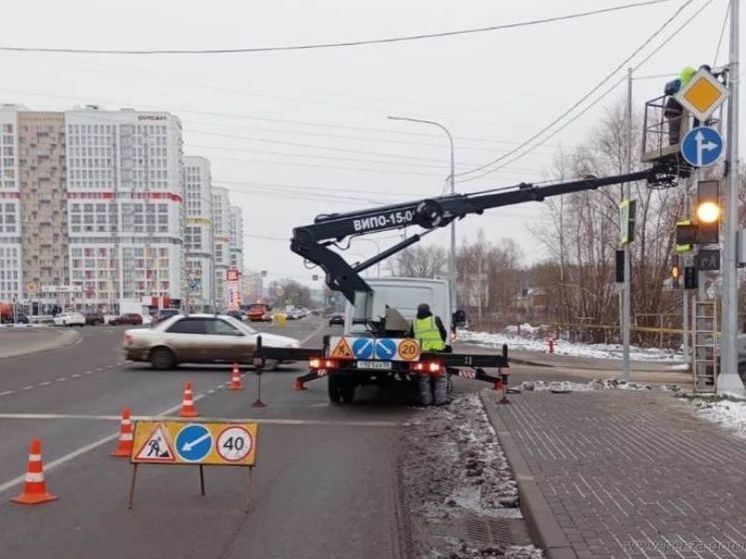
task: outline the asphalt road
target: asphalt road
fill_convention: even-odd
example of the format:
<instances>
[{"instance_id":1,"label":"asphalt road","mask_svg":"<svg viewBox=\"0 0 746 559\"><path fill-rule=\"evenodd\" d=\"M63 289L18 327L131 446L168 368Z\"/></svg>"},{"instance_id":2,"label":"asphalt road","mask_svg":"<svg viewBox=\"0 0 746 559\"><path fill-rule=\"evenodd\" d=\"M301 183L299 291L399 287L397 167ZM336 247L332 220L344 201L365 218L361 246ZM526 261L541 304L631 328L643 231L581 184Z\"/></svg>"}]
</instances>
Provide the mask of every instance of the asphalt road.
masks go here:
<instances>
[{"instance_id":1,"label":"asphalt road","mask_svg":"<svg viewBox=\"0 0 746 559\"><path fill-rule=\"evenodd\" d=\"M248 557L359 558L399 558L405 555L407 535L397 488L397 447L401 424L419 412L416 407L387 403L373 390L362 391L358 406L331 406L327 400L325 380L314 381L304 392L292 390L294 376L305 371L301 364L262 375L262 398L268 405L264 409L250 406L257 396L255 374L248 374L244 392L225 391L231 373L227 367L184 367L168 372L157 372L140 364L125 363L120 347L123 327L86 327L77 345L32 355L0 359L0 526L0 556L44 558L197 558L244 559ZM109 457L115 446L121 408L128 405L135 416L176 415L181 407L184 381L193 382L201 417L256 420L260 423L257 466L254 472L251 514L244 514L242 504L247 477L244 468L206 467L206 496L200 496L198 468L145 465L139 469L134 511L126 509L131 470L128 460ZM48 487L60 500L39 506L12 505L8 500L20 491L31 438L41 438ZM291 323L280 332L304 340L306 345L319 347L325 324L314 317ZM577 372L520 366L513 368L513 382L541 378L577 380L584 377ZM485 384L457 379L456 390L479 390Z\"/></svg>"}]
</instances>

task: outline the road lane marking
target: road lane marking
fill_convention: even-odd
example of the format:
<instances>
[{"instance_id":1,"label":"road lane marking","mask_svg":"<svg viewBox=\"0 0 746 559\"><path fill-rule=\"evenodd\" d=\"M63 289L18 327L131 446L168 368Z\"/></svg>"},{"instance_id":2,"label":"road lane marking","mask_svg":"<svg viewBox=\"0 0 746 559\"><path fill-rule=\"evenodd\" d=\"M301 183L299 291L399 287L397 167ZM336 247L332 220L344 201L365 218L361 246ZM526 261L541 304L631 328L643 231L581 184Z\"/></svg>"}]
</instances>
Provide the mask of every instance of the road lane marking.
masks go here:
<instances>
[{"instance_id":1,"label":"road lane marking","mask_svg":"<svg viewBox=\"0 0 746 559\"><path fill-rule=\"evenodd\" d=\"M34 388L34 386L33 385L29 385L24 387L23 386L22 390L30 390Z\"/></svg>"},{"instance_id":2,"label":"road lane marking","mask_svg":"<svg viewBox=\"0 0 746 559\"><path fill-rule=\"evenodd\" d=\"M83 375L80 375L82 374L77 373L71 375L72 378L77 378Z\"/></svg>"},{"instance_id":3,"label":"road lane marking","mask_svg":"<svg viewBox=\"0 0 746 559\"><path fill-rule=\"evenodd\" d=\"M82 374L89 375L94 373L94 371L86 371Z\"/></svg>"},{"instance_id":4,"label":"road lane marking","mask_svg":"<svg viewBox=\"0 0 746 559\"><path fill-rule=\"evenodd\" d=\"M105 369L101 367L95 369L97 370L95 371L100 372L104 370Z\"/></svg>"},{"instance_id":5,"label":"road lane marking","mask_svg":"<svg viewBox=\"0 0 746 559\"><path fill-rule=\"evenodd\" d=\"M9 395L9 394L13 394L15 392L12 390L6 390L8 391L0 392L0 396Z\"/></svg>"},{"instance_id":6,"label":"road lane marking","mask_svg":"<svg viewBox=\"0 0 746 559\"><path fill-rule=\"evenodd\" d=\"M335 426L334 425L357 427L396 427L403 423L395 421L365 420L326 420L304 419L274 418L204 418L200 417L198 421L209 422L254 422L267 424L286 425ZM121 416L117 415L54 414L33 413L0 413L0 419L13 420L58 420L63 419L84 420L121 421ZM158 419L177 421L185 421L179 416L169 416L164 413L156 416L132 416L132 421L142 421ZM180 404L167 412L182 408Z\"/></svg>"},{"instance_id":7,"label":"road lane marking","mask_svg":"<svg viewBox=\"0 0 746 559\"><path fill-rule=\"evenodd\" d=\"M57 379L57 382L63 382L69 380L65 377L62 377Z\"/></svg>"},{"instance_id":8,"label":"road lane marking","mask_svg":"<svg viewBox=\"0 0 746 559\"><path fill-rule=\"evenodd\" d=\"M38 383L39 386L47 386L53 383L50 381L45 381L43 382Z\"/></svg>"},{"instance_id":9,"label":"road lane marking","mask_svg":"<svg viewBox=\"0 0 746 559\"><path fill-rule=\"evenodd\" d=\"M117 432L113 434L93 442L50 462L45 463L44 467L45 473L61 465L103 445L118 438L121 433ZM5 491L24 482L26 474L23 474L0 485L0 493ZM182 403L179 404L164 411L153 417L160 418L165 416L182 408ZM197 395L192 399L196 402L203 398L205 395ZM20 414L23 415L35 415L33 414ZM104 418L109 416L100 416ZM121 420L121 417L117 419Z\"/></svg>"}]
</instances>

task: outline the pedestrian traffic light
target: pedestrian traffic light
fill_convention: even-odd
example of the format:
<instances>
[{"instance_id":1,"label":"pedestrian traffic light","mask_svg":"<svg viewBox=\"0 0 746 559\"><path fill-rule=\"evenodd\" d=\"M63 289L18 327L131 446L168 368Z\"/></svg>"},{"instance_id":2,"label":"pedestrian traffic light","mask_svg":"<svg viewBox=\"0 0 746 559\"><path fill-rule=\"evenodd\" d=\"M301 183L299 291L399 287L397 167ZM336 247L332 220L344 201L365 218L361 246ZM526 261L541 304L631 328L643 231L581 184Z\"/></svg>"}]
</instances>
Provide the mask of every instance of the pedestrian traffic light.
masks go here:
<instances>
[{"instance_id":1,"label":"pedestrian traffic light","mask_svg":"<svg viewBox=\"0 0 746 559\"><path fill-rule=\"evenodd\" d=\"M719 195L719 181L715 180L709 180L705 181L700 181L697 186L697 192L696 215L698 228L697 239L698 244L715 244L719 242L719 232L721 215L721 211Z\"/></svg>"},{"instance_id":2,"label":"pedestrian traffic light","mask_svg":"<svg viewBox=\"0 0 746 559\"><path fill-rule=\"evenodd\" d=\"M672 255L671 275L672 281L672 287L677 290L680 286L680 279L681 271L679 265L679 255Z\"/></svg>"}]
</instances>

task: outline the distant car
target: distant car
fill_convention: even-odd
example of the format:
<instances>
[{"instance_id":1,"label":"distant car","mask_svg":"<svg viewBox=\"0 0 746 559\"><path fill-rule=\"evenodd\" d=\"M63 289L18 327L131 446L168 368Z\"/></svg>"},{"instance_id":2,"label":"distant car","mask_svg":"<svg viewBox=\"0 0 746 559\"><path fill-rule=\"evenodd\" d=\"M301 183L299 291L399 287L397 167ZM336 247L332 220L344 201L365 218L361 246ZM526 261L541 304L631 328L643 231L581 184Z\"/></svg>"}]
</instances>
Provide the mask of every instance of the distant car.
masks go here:
<instances>
[{"instance_id":1,"label":"distant car","mask_svg":"<svg viewBox=\"0 0 746 559\"><path fill-rule=\"evenodd\" d=\"M229 310L224 313L226 316L230 316L236 319L237 320L241 321L243 320L243 316L240 311L236 310Z\"/></svg>"},{"instance_id":2,"label":"distant car","mask_svg":"<svg viewBox=\"0 0 746 559\"><path fill-rule=\"evenodd\" d=\"M304 317L305 316L302 310L298 308L288 308L285 313L287 317L288 320L298 320Z\"/></svg>"},{"instance_id":3,"label":"distant car","mask_svg":"<svg viewBox=\"0 0 746 559\"><path fill-rule=\"evenodd\" d=\"M253 363L253 357L259 333L244 323L226 315L193 314L184 316L176 316L150 328L129 329L125 331L124 350L127 359L138 362L150 362L153 368L159 370L167 370L183 363ZM263 345L270 347L299 347L299 341L293 338L261 332ZM267 360L266 366L269 370L276 368L279 362Z\"/></svg>"},{"instance_id":4,"label":"distant car","mask_svg":"<svg viewBox=\"0 0 746 559\"><path fill-rule=\"evenodd\" d=\"M248 313L249 320L253 322L258 321L272 322L271 308L268 304L259 303L250 306Z\"/></svg>"},{"instance_id":5,"label":"distant car","mask_svg":"<svg viewBox=\"0 0 746 559\"><path fill-rule=\"evenodd\" d=\"M25 314L20 312L16 312L15 314L0 317L0 324L29 324L29 317Z\"/></svg>"},{"instance_id":6,"label":"distant car","mask_svg":"<svg viewBox=\"0 0 746 559\"><path fill-rule=\"evenodd\" d=\"M85 326L86 322L84 315L80 313L70 311L72 312L66 312L56 315L53 319L53 324L56 326L63 326L67 327L72 326Z\"/></svg>"},{"instance_id":7,"label":"distant car","mask_svg":"<svg viewBox=\"0 0 746 559\"><path fill-rule=\"evenodd\" d=\"M337 313L332 315L331 316L329 320L329 326L340 325L344 325L344 316L341 314Z\"/></svg>"},{"instance_id":8,"label":"distant car","mask_svg":"<svg viewBox=\"0 0 746 559\"><path fill-rule=\"evenodd\" d=\"M143 319L142 315L135 313L126 313L113 319L108 323L111 325L143 325Z\"/></svg>"},{"instance_id":9,"label":"distant car","mask_svg":"<svg viewBox=\"0 0 746 559\"><path fill-rule=\"evenodd\" d=\"M98 312L89 312L85 314L85 321L86 325L101 325L105 323L105 320L103 314Z\"/></svg>"},{"instance_id":10,"label":"distant car","mask_svg":"<svg viewBox=\"0 0 746 559\"><path fill-rule=\"evenodd\" d=\"M160 309L155 312L152 317L151 325L155 325L181 313L180 309Z\"/></svg>"}]
</instances>

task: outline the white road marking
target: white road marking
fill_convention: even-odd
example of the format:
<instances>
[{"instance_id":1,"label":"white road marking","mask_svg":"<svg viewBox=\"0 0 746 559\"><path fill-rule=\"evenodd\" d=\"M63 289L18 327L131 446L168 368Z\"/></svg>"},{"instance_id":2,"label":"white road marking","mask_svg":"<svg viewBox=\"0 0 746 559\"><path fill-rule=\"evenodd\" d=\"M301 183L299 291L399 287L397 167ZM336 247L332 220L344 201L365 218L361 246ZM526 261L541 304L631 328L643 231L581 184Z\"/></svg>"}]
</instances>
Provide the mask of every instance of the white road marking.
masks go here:
<instances>
[{"instance_id":1,"label":"white road marking","mask_svg":"<svg viewBox=\"0 0 746 559\"><path fill-rule=\"evenodd\" d=\"M57 382L63 382L69 380L65 377L62 377L57 379Z\"/></svg>"},{"instance_id":2,"label":"white road marking","mask_svg":"<svg viewBox=\"0 0 746 559\"><path fill-rule=\"evenodd\" d=\"M53 461L44 464L45 473L79 456L97 448L119 437L119 432L117 432L84 446ZM5 491L24 482L26 473L23 474L0 485L0 493ZM169 414L180 409L182 405L181 403L153 416L156 418L163 418ZM205 395L198 395L193 398L195 402L203 398ZM59 419L65 417L64 415L57 416L52 419ZM107 419L113 416L101 416L99 417ZM36 415L34 414L18 414L29 416ZM97 416L88 416L89 420ZM114 418L118 420L122 420L119 416ZM14 414L6 414L10 416Z\"/></svg>"},{"instance_id":3,"label":"white road marking","mask_svg":"<svg viewBox=\"0 0 746 559\"><path fill-rule=\"evenodd\" d=\"M77 378L83 375L80 375L82 374L77 373L71 375L72 378Z\"/></svg>"},{"instance_id":4,"label":"white road marking","mask_svg":"<svg viewBox=\"0 0 746 559\"><path fill-rule=\"evenodd\" d=\"M89 375L94 373L94 371L86 371L82 374Z\"/></svg>"},{"instance_id":5,"label":"white road marking","mask_svg":"<svg viewBox=\"0 0 746 559\"><path fill-rule=\"evenodd\" d=\"M96 368L96 371L99 372L103 371L105 369L101 367L100 368Z\"/></svg>"},{"instance_id":6,"label":"white road marking","mask_svg":"<svg viewBox=\"0 0 746 559\"><path fill-rule=\"evenodd\" d=\"M396 427L402 423L394 421L368 421L362 420L358 421L352 420L344 421L332 420L297 419L281 418L198 418L197 422L253 422L267 424L298 426L306 425L317 426L337 425L356 427ZM92 420L121 421L121 416L115 415L52 414L30 413L0 413L0 419L11 420L59 420L63 419L82 420ZM157 416L131 416L133 421L160 419L164 420L185 421L180 416L170 416L166 414L181 408L181 403L177 406ZM195 397L195 401L205 396Z\"/></svg>"},{"instance_id":7,"label":"white road marking","mask_svg":"<svg viewBox=\"0 0 746 559\"><path fill-rule=\"evenodd\" d=\"M43 382L38 383L39 386L47 386L53 383L50 381L45 381Z\"/></svg>"},{"instance_id":8,"label":"white road marking","mask_svg":"<svg viewBox=\"0 0 746 559\"><path fill-rule=\"evenodd\" d=\"M0 392L0 396L9 395L9 394L13 394L15 392L12 390L7 390L9 391Z\"/></svg>"},{"instance_id":9,"label":"white road marking","mask_svg":"<svg viewBox=\"0 0 746 559\"><path fill-rule=\"evenodd\" d=\"M34 388L34 386L33 385L29 385L24 387L23 386L22 390L30 390Z\"/></svg>"}]
</instances>

